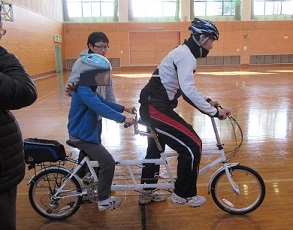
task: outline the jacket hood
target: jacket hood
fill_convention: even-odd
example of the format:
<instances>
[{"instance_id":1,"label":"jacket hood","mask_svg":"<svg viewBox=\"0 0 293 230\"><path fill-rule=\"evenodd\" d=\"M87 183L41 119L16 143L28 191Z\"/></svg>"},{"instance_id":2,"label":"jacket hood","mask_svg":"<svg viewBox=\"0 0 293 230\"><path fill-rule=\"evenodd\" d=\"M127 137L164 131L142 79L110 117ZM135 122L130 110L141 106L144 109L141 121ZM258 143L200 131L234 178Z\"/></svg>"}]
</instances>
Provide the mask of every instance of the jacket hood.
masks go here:
<instances>
[{"instance_id":1,"label":"jacket hood","mask_svg":"<svg viewBox=\"0 0 293 230\"><path fill-rule=\"evenodd\" d=\"M82 52L81 50L80 57L84 57L85 56L89 53L88 50L83 50Z\"/></svg>"}]
</instances>

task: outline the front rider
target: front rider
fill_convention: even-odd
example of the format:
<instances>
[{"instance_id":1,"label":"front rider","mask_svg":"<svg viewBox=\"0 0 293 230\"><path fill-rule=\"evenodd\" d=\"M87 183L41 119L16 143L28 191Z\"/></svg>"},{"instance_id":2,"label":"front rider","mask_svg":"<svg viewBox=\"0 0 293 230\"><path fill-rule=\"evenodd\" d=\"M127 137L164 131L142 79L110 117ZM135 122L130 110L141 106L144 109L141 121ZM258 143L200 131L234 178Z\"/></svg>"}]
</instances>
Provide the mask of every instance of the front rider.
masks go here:
<instances>
[{"instance_id":1,"label":"front rider","mask_svg":"<svg viewBox=\"0 0 293 230\"><path fill-rule=\"evenodd\" d=\"M177 177L174 190L171 197L172 202L176 204L187 204L193 207L200 206L206 202L206 198L201 196L197 195L197 188L196 184L197 180L202 149L202 141L190 124L174 111L178 103L178 99L181 95L191 106L210 116L226 119L231 113L231 109L219 109L214 107L219 103L212 100L199 91L195 86L194 73L197 66L197 58L205 58L213 46L213 42L219 39L219 33L217 27L210 21L195 18L189 28L191 32L189 39L185 40L183 44L172 50L161 62L153 74L147 85L143 88L140 94L140 115L142 120L153 129L157 132L159 140L164 149L165 143L179 154L178 158ZM141 183L156 183L158 178L159 166L147 164L143 169L142 174ZM139 197L139 203L144 204L154 201L162 201L166 199L166 196L146 188ZM160 158L160 154L154 141L152 138L148 138L148 145L146 159Z\"/></svg>"}]
</instances>

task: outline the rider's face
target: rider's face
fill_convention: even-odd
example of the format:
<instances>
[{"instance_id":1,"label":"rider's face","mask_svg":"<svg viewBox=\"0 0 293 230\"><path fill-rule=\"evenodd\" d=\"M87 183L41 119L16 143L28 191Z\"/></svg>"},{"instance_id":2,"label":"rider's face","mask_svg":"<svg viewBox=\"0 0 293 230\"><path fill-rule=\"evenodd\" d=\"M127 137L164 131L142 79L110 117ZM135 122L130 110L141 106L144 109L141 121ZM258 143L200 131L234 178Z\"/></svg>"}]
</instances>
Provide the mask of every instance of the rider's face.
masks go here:
<instances>
[{"instance_id":1,"label":"rider's face","mask_svg":"<svg viewBox=\"0 0 293 230\"><path fill-rule=\"evenodd\" d=\"M202 43L202 47L203 47L207 50L209 51L210 50L213 48L213 42L215 41L211 36L203 45ZM203 38L203 39L204 40L206 37Z\"/></svg>"},{"instance_id":2,"label":"rider's face","mask_svg":"<svg viewBox=\"0 0 293 230\"><path fill-rule=\"evenodd\" d=\"M100 55L105 56L108 48L109 48L108 43L100 42L96 42L96 43L92 45L93 44L90 44L90 48L95 54L99 54Z\"/></svg>"}]
</instances>

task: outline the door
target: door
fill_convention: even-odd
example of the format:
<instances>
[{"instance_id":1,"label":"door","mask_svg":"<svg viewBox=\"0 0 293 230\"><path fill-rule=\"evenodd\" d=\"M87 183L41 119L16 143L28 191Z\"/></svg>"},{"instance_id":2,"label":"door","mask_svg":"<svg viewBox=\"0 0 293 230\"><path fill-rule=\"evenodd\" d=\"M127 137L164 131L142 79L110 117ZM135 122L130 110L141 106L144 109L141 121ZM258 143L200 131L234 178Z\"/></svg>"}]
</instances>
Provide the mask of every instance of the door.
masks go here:
<instances>
[{"instance_id":1,"label":"door","mask_svg":"<svg viewBox=\"0 0 293 230\"><path fill-rule=\"evenodd\" d=\"M61 47L60 45L55 45L55 55L56 71L58 73L63 72L62 56L62 52Z\"/></svg>"}]
</instances>

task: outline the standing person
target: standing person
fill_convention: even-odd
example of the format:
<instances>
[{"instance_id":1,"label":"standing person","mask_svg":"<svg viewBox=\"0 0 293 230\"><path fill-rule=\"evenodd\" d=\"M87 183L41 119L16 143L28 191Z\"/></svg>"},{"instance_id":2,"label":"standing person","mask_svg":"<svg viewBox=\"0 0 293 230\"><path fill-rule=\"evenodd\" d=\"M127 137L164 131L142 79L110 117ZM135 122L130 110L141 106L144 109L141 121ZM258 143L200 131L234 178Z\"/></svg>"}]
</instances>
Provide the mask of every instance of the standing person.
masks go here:
<instances>
[{"instance_id":1,"label":"standing person","mask_svg":"<svg viewBox=\"0 0 293 230\"><path fill-rule=\"evenodd\" d=\"M109 47L109 40L105 33L99 31L97 32L92 32L88 37L87 43L88 49L89 50L84 50L80 53L80 57L74 64L72 68L72 71L66 84L66 86L65 90L68 96L69 94L70 96L73 87L75 83L79 80L80 74L84 69L83 70L84 67L81 62L82 58L88 54L98 54L106 57L106 53ZM97 88L97 92L105 98L113 102L117 102L116 101L112 84L112 78L110 77L111 84L108 86L98 86Z\"/></svg>"},{"instance_id":2,"label":"standing person","mask_svg":"<svg viewBox=\"0 0 293 230\"><path fill-rule=\"evenodd\" d=\"M81 60L83 63L89 67L94 67L98 70L96 75L93 75L95 80L83 78L91 78L90 73L92 73L92 68L88 71L83 72L82 77L79 82L76 83L72 94L71 104L68 119L68 125L69 139L73 144L87 153L91 159L99 162L100 171L99 169L98 194L98 207L100 211L117 208L122 203L122 198L111 197L111 186L114 174L115 166L115 162L112 156L101 143L99 137L99 131L100 127L98 119L98 115L115 121L121 123L134 123L134 118L127 118L121 113L124 111L131 113L133 113L134 108L126 108L123 106L107 100L97 93L96 90L98 82L106 82L110 75L104 72L110 72L110 63L106 58L96 54L89 54ZM100 76L103 76L106 81L101 81ZM95 82L95 84L88 83L90 82Z\"/></svg>"},{"instance_id":3,"label":"standing person","mask_svg":"<svg viewBox=\"0 0 293 230\"><path fill-rule=\"evenodd\" d=\"M80 75L84 70L88 68L81 62L82 58L88 54L98 54L104 56L106 56L107 49L109 48L109 40L105 33L99 31L97 32L93 32L88 36L87 45L88 46L88 50L84 50L80 53L80 57L74 64L72 68L72 71L66 84L66 88L65 89L66 93L70 96L72 90L76 82L79 81ZM115 102L116 102L116 99L114 93L111 74L110 76L110 85L106 86L97 86L97 93L105 98L110 101ZM100 125L102 125L102 121L101 117L99 117L99 121ZM100 136L100 141L101 139L101 133L99 134ZM102 132L102 127L100 131Z\"/></svg>"},{"instance_id":4,"label":"standing person","mask_svg":"<svg viewBox=\"0 0 293 230\"><path fill-rule=\"evenodd\" d=\"M16 229L16 206L17 186L22 180L25 174L25 165L23 149L23 141L21 131L17 122L10 110L16 110L31 105L37 98L37 91L35 85L17 57L10 53L4 48L0 46L0 229L11 230ZM3 27L0 14L0 39L5 35L6 31ZM0 11L1 13L1 4L0 6Z\"/></svg>"},{"instance_id":5,"label":"standing person","mask_svg":"<svg viewBox=\"0 0 293 230\"><path fill-rule=\"evenodd\" d=\"M76 82L79 81L80 75L84 70L89 68L82 62L82 58L88 54L98 54L104 56L106 56L107 49L109 48L109 40L106 34L100 31L92 32L88 37L87 44L88 50L83 50L80 54L80 58L73 64L72 71L66 84L66 89L65 87L66 94L70 96L73 88ZM112 102L117 102L115 97L112 82L112 78L110 74L110 85L104 86L97 86L97 93L106 99ZM99 140L101 143L102 125L102 117L99 115L98 120L100 128L99 129ZM78 173L79 176L82 177L84 176L86 171L86 167L83 167ZM80 152L78 159L80 163L84 156Z\"/></svg>"},{"instance_id":6,"label":"standing person","mask_svg":"<svg viewBox=\"0 0 293 230\"><path fill-rule=\"evenodd\" d=\"M180 116L174 111L178 103L178 98L182 95L184 99L193 107L210 116L226 119L231 113L231 109L222 109L220 110L215 107L219 102L213 101L200 92L194 85L194 75L197 65L197 58L205 58L213 47L213 42L219 39L219 33L217 27L210 21L195 18L189 28L191 32L190 37L172 51L163 59L146 86L142 90L140 94L140 113L141 119L157 132L160 143L164 148L166 143L171 148L178 152L177 179L175 183L175 188L171 197L172 202L176 204L187 204L193 207L200 206L206 202L205 197L197 195L197 189L196 184L201 156L202 146L202 142L200 138L190 125ZM149 164L143 168L142 173L141 183L156 183L160 166ZM154 201L163 201L167 197L150 190L146 190L139 196L139 203L144 204ZM156 158L160 158L160 153L157 148L153 139L148 138L148 145L146 159Z\"/></svg>"}]
</instances>

